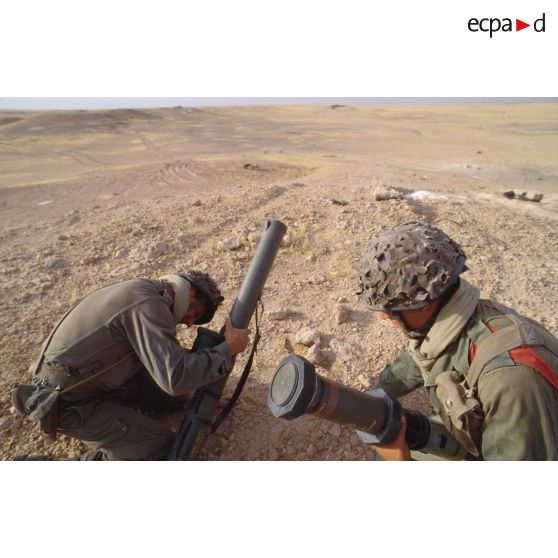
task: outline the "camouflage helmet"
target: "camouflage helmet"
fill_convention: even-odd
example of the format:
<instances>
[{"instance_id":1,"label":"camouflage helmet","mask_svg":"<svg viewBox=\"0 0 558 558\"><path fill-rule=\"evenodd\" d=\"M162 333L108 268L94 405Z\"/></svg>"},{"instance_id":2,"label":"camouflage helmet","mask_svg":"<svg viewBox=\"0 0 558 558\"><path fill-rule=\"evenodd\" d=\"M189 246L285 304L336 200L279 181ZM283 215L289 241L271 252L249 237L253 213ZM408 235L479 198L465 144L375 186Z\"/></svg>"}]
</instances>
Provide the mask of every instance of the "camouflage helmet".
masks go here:
<instances>
[{"instance_id":1,"label":"camouflage helmet","mask_svg":"<svg viewBox=\"0 0 558 558\"><path fill-rule=\"evenodd\" d=\"M190 270L186 272L178 272L175 274L185 279L195 287L200 294L207 308L204 314L197 319L194 323L198 325L210 322L219 306L220 306L224 299L214 280L207 274L203 272L195 270Z\"/></svg>"},{"instance_id":2,"label":"camouflage helmet","mask_svg":"<svg viewBox=\"0 0 558 558\"><path fill-rule=\"evenodd\" d=\"M381 233L368 247L360 262L360 292L369 308L375 310L410 310L424 307L439 297L456 282L460 273L467 270L465 263L466 257L460 246L439 229L433 226L415 221L411 221Z\"/></svg>"}]
</instances>

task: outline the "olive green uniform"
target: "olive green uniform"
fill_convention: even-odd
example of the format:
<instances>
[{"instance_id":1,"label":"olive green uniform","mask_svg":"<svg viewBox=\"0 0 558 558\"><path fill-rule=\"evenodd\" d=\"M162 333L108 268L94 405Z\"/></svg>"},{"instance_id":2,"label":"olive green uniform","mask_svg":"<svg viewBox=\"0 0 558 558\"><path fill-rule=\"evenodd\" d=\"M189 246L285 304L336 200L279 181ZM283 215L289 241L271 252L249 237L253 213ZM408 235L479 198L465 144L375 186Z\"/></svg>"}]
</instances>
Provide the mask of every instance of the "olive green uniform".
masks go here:
<instances>
[{"instance_id":1,"label":"olive green uniform","mask_svg":"<svg viewBox=\"0 0 558 558\"><path fill-rule=\"evenodd\" d=\"M85 455L85 459L161 459L165 457L173 441L173 433L166 427L136 411L134 407L161 410L177 407L176 396L182 396L206 384L220 379L232 363L227 343L190 353L181 346L176 338L176 328L171 309L172 303L161 280L133 279L102 288L85 297L66 315L49 340L33 379L36 389L22 404L32 408L31 399L58 391L57 431L87 442L93 450Z\"/></svg>"},{"instance_id":2,"label":"olive green uniform","mask_svg":"<svg viewBox=\"0 0 558 558\"><path fill-rule=\"evenodd\" d=\"M558 392L548 380L536 370L513 360L506 351L484 365L476 386L476 396L482 410L482 420L472 435L477 441L479 457L486 460L558 460ZM400 397L423 385L429 392L435 411L441 412L443 406L436 392L436 378L445 371L456 371L461 379L465 379L470 368L470 348L472 343L478 346L492 335L491 328L499 330L511 324L511 320L491 305L489 301L479 300L473 313L455 340L438 355L427 371L422 370L409 350L403 352L380 374L378 386L394 397ZM534 351L542 357L556 376L558 373L558 356L544 347L533 347Z\"/></svg>"}]
</instances>

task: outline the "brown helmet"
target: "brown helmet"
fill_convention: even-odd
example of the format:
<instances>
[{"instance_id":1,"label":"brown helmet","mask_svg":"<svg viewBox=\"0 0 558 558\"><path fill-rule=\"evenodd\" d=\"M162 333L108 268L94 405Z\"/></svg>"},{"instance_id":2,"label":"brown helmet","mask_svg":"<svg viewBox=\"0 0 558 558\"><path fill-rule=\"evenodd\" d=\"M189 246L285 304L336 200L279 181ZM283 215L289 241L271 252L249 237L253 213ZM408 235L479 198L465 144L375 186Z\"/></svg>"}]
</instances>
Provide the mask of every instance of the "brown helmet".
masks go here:
<instances>
[{"instance_id":1,"label":"brown helmet","mask_svg":"<svg viewBox=\"0 0 558 558\"><path fill-rule=\"evenodd\" d=\"M466 257L460 246L439 229L428 224L412 221L382 232L368 247L360 262L360 292L369 308L375 310L410 310L424 307L439 297L456 282L460 273L467 270L465 263Z\"/></svg>"},{"instance_id":2,"label":"brown helmet","mask_svg":"<svg viewBox=\"0 0 558 558\"><path fill-rule=\"evenodd\" d=\"M220 306L224 299L215 281L206 273L195 270L190 270L186 272L178 272L175 274L185 279L194 286L200 294L207 308L205 313L197 319L194 323L198 325L210 322L219 306Z\"/></svg>"}]
</instances>

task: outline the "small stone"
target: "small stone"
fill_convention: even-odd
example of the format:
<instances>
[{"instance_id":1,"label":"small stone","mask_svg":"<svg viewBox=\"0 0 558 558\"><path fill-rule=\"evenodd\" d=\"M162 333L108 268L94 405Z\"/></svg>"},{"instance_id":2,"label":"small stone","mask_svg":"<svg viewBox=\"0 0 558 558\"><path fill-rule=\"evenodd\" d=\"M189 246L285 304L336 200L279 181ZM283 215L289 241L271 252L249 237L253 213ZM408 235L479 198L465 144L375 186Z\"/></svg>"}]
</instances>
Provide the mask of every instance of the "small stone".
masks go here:
<instances>
[{"instance_id":1,"label":"small stone","mask_svg":"<svg viewBox=\"0 0 558 558\"><path fill-rule=\"evenodd\" d=\"M337 300L338 303L348 303L349 301L349 299L347 297L343 296L341 298L340 296Z\"/></svg>"},{"instance_id":2,"label":"small stone","mask_svg":"<svg viewBox=\"0 0 558 558\"><path fill-rule=\"evenodd\" d=\"M372 387L373 383L372 378L369 377L363 374L359 374L357 378L358 381L363 387L368 389L368 388Z\"/></svg>"},{"instance_id":3,"label":"small stone","mask_svg":"<svg viewBox=\"0 0 558 558\"><path fill-rule=\"evenodd\" d=\"M350 307L343 304L340 304L336 309L334 313L334 319L337 324L341 324L347 322L351 317L352 312Z\"/></svg>"},{"instance_id":4,"label":"small stone","mask_svg":"<svg viewBox=\"0 0 558 558\"><path fill-rule=\"evenodd\" d=\"M52 288L53 284L50 282L43 282L40 286L40 292L43 293L47 291Z\"/></svg>"},{"instance_id":5,"label":"small stone","mask_svg":"<svg viewBox=\"0 0 558 558\"><path fill-rule=\"evenodd\" d=\"M0 417L0 432L1 432L10 428L11 422L9 418L4 416L5 417Z\"/></svg>"},{"instance_id":6,"label":"small stone","mask_svg":"<svg viewBox=\"0 0 558 558\"><path fill-rule=\"evenodd\" d=\"M325 366L329 364L332 355L331 351L327 351L320 349L319 345L312 345L310 349L306 352L305 357L308 360L313 363L321 366Z\"/></svg>"},{"instance_id":7,"label":"small stone","mask_svg":"<svg viewBox=\"0 0 558 558\"><path fill-rule=\"evenodd\" d=\"M232 238L225 239L217 243L217 249L224 251L235 250L241 247L241 243L239 239L235 237L230 237Z\"/></svg>"},{"instance_id":8,"label":"small stone","mask_svg":"<svg viewBox=\"0 0 558 558\"><path fill-rule=\"evenodd\" d=\"M129 253L129 249L125 247L119 249L114 253L114 257L117 258L121 258L126 257Z\"/></svg>"},{"instance_id":9,"label":"small stone","mask_svg":"<svg viewBox=\"0 0 558 558\"><path fill-rule=\"evenodd\" d=\"M192 203L193 208L194 207L198 207L202 206L202 204L201 200L198 199L196 200Z\"/></svg>"},{"instance_id":10,"label":"small stone","mask_svg":"<svg viewBox=\"0 0 558 558\"><path fill-rule=\"evenodd\" d=\"M14 266L10 266L5 268L4 268L1 270L0 271L2 274L10 274L19 272L19 268Z\"/></svg>"},{"instance_id":11,"label":"small stone","mask_svg":"<svg viewBox=\"0 0 558 558\"><path fill-rule=\"evenodd\" d=\"M323 284L326 280L325 276L319 275L314 275L309 278L308 283L312 285L318 285Z\"/></svg>"},{"instance_id":12,"label":"small stone","mask_svg":"<svg viewBox=\"0 0 558 558\"><path fill-rule=\"evenodd\" d=\"M146 255L148 259L151 259L159 257L169 252L170 248L169 243L165 241L161 241L151 245L148 249Z\"/></svg>"},{"instance_id":13,"label":"small stone","mask_svg":"<svg viewBox=\"0 0 558 558\"><path fill-rule=\"evenodd\" d=\"M69 239L69 237L68 236L64 234L59 234L61 235L58 235L57 239L61 241L64 241Z\"/></svg>"},{"instance_id":14,"label":"small stone","mask_svg":"<svg viewBox=\"0 0 558 558\"><path fill-rule=\"evenodd\" d=\"M362 366L366 366L363 362L363 356L365 352L362 346L355 342L345 339L331 338L329 344L331 350L334 351L339 361L347 371L357 371L363 374Z\"/></svg>"},{"instance_id":15,"label":"small stone","mask_svg":"<svg viewBox=\"0 0 558 558\"><path fill-rule=\"evenodd\" d=\"M296 342L300 344L308 347L312 345L320 345L321 337L320 332L316 329L309 328L305 328L298 332L295 338Z\"/></svg>"},{"instance_id":16,"label":"small stone","mask_svg":"<svg viewBox=\"0 0 558 558\"><path fill-rule=\"evenodd\" d=\"M391 191L376 191L375 194L375 200L378 201L383 201L395 199L400 199L404 196L399 192L390 190Z\"/></svg>"},{"instance_id":17,"label":"small stone","mask_svg":"<svg viewBox=\"0 0 558 558\"><path fill-rule=\"evenodd\" d=\"M340 438L342 431L340 424L334 423L329 430L329 433L336 438Z\"/></svg>"},{"instance_id":18,"label":"small stone","mask_svg":"<svg viewBox=\"0 0 558 558\"><path fill-rule=\"evenodd\" d=\"M283 320L287 318L289 316L290 312L287 308L278 307L276 308L270 309L268 315L269 319L274 320Z\"/></svg>"},{"instance_id":19,"label":"small stone","mask_svg":"<svg viewBox=\"0 0 558 558\"><path fill-rule=\"evenodd\" d=\"M68 267L69 263L67 259L62 257L50 257L45 260L45 266L51 269L63 269Z\"/></svg>"},{"instance_id":20,"label":"small stone","mask_svg":"<svg viewBox=\"0 0 558 558\"><path fill-rule=\"evenodd\" d=\"M344 200L334 199L336 198L330 198L330 200L331 204L335 205L344 206L348 205L348 202Z\"/></svg>"}]
</instances>

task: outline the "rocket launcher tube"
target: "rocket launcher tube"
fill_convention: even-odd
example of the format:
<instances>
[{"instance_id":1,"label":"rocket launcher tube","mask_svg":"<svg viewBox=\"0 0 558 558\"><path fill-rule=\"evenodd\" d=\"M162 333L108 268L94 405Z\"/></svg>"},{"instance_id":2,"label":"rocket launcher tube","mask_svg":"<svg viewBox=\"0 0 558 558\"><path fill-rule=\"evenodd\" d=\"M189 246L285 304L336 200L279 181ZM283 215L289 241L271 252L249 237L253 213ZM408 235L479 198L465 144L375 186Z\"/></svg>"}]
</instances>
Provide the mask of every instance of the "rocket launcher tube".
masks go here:
<instances>
[{"instance_id":1,"label":"rocket launcher tube","mask_svg":"<svg viewBox=\"0 0 558 558\"><path fill-rule=\"evenodd\" d=\"M363 442L375 444L388 443L394 440L400 430L402 413L406 416L407 424L405 439L410 449L432 454L448 459L462 459L465 454L463 449L443 426L432 421L421 413L403 409L398 401L389 396L383 389L377 388L366 392L362 392L323 377L316 373L314 365L302 357L292 354L282 360L277 368L270 386L267 403L274 416L290 421L307 413L355 429Z\"/></svg>"},{"instance_id":2,"label":"rocket launcher tube","mask_svg":"<svg viewBox=\"0 0 558 558\"><path fill-rule=\"evenodd\" d=\"M236 298L229 314L233 327L240 329L247 329L257 305L260 297L287 228L283 223L277 220L267 220L264 232ZM214 418L216 409L231 370L228 370L224 378L200 388L195 393L185 415L167 459L172 460L186 460L194 458L202 448ZM199 326L197 337L192 347L192 351L213 347L224 341L224 335Z\"/></svg>"}]
</instances>

